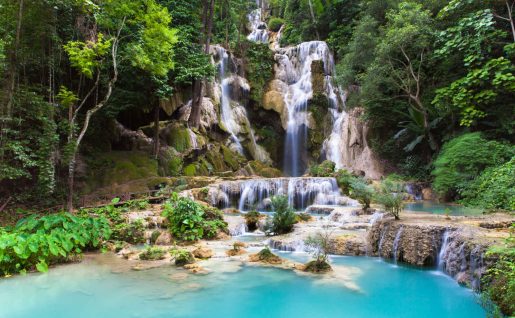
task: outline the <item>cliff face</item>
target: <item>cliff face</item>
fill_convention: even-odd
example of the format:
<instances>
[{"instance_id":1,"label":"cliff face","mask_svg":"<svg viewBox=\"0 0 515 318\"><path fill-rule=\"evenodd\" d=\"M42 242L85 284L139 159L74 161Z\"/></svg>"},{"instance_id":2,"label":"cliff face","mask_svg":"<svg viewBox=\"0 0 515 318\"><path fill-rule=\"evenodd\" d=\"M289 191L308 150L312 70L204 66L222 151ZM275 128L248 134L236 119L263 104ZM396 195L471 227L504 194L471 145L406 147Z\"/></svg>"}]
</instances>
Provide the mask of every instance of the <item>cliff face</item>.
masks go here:
<instances>
[{"instance_id":1,"label":"cliff face","mask_svg":"<svg viewBox=\"0 0 515 318\"><path fill-rule=\"evenodd\" d=\"M402 222L386 219L374 223L367 235L368 253L372 256L378 256L419 266L433 266L441 270L455 279L461 284L466 284L475 289L479 289L481 277L487 269L495 260L487 258L485 254L489 247L497 242L489 237L488 230L461 224L459 225L444 222L418 223Z\"/></svg>"}]
</instances>

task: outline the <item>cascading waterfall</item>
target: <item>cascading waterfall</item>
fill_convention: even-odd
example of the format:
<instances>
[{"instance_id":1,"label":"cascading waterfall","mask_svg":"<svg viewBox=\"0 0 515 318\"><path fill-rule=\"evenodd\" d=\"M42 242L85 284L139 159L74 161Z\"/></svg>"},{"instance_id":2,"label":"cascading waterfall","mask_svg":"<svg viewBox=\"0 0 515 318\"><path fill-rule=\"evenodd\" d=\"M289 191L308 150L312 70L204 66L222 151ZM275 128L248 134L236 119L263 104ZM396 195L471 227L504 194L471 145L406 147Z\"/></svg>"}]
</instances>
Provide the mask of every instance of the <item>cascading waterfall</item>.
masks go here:
<instances>
[{"instance_id":1,"label":"cascading waterfall","mask_svg":"<svg viewBox=\"0 0 515 318\"><path fill-rule=\"evenodd\" d=\"M311 65L313 61L322 61L324 66L325 80L324 87L325 93L331 103L331 107L337 108L339 92L332 84L332 76L334 73L334 61L332 56L326 43L322 41L303 42L295 47L276 49L276 58L278 65L278 69L276 72L276 78L287 84L288 87L284 97L287 113L286 141L284 161L285 161L285 172L289 175L294 176L298 176L302 175L306 167L307 149L307 130L309 125L308 102L313 96L312 78Z\"/></svg>"},{"instance_id":2,"label":"cascading waterfall","mask_svg":"<svg viewBox=\"0 0 515 318\"><path fill-rule=\"evenodd\" d=\"M228 67L229 61L229 55L225 49L217 45L215 48L219 57L218 73L221 90L221 118L227 131L231 135L231 139L234 143L238 152L243 153L243 148L240 141L237 136L240 131L240 126L235 120L232 108L230 102L231 102L230 93L230 86L231 76L226 76L226 71Z\"/></svg>"},{"instance_id":3,"label":"cascading waterfall","mask_svg":"<svg viewBox=\"0 0 515 318\"><path fill-rule=\"evenodd\" d=\"M243 212L255 209L262 211L271 211L271 198L276 195L287 195L289 204L297 210L303 210L313 204L327 205L342 204L346 204L347 198L342 196L334 178L272 178L270 179L258 179L235 181L228 181L212 186L209 192L212 204L226 208L232 206L236 207Z\"/></svg>"},{"instance_id":4,"label":"cascading waterfall","mask_svg":"<svg viewBox=\"0 0 515 318\"><path fill-rule=\"evenodd\" d=\"M398 250L400 241L402 236L403 228L401 225L395 237L393 247L393 259L395 263L396 265L398 261Z\"/></svg>"},{"instance_id":5,"label":"cascading waterfall","mask_svg":"<svg viewBox=\"0 0 515 318\"><path fill-rule=\"evenodd\" d=\"M248 15L248 19L250 23L251 33L247 37L248 40L255 42L264 43L268 43L269 36L266 23L263 21L262 14L263 9L260 5L259 1L260 0L256 1L258 8L254 10Z\"/></svg>"},{"instance_id":6,"label":"cascading waterfall","mask_svg":"<svg viewBox=\"0 0 515 318\"><path fill-rule=\"evenodd\" d=\"M443 235L442 238L442 242L440 250L438 256L438 261L437 266L438 270L442 271L443 273L445 270L445 258L448 248L450 240L449 231L446 230Z\"/></svg>"}]
</instances>

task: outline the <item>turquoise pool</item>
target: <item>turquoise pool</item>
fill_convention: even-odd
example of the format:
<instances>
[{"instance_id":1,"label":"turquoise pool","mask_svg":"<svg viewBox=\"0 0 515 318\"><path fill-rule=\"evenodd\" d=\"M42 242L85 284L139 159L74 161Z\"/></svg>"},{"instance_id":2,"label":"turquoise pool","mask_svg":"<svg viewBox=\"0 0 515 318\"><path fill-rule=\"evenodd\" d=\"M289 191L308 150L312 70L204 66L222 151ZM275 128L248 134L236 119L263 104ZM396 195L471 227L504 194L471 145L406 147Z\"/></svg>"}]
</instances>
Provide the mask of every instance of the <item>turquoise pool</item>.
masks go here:
<instances>
[{"instance_id":1,"label":"turquoise pool","mask_svg":"<svg viewBox=\"0 0 515 318\"><path fill-rule=\"evenodd\" d=\"M10 318L33 317L43 318L76 317L216 317L279 317L283 318L296 317L435 317L472 318L485 316L483 309L477 304L472 291L461 287L449 278L436 272L391 265L374 258L344 257L333 258L333 264L347 274L355 288L349 288L336 282L305 276L300 276L290 271L271 268L240 266L235 262L213 262L204 266L213 270L209 275L193 275L170 266L143 271L131 271L112 255L104 255L83 263L64 266L52 269L48 274L34 274L0 280L0 317Z\"/></svg>"},{"instance_id":2,"label":"turquoise pool","mask_svg":"<svg viewBox=\"0 0 515 318\"><path fill-rule=\"evenodd\" d=\"M480 215L483 211L480 209L476 209L454 204L439 203L430 201L420 201L416 202L406 203L404 209L408 211L419 212L426 212L436 214L444 214L447 208L450 210L450 214L455 216L470 215Z\"/></svg>"}]
</instances>

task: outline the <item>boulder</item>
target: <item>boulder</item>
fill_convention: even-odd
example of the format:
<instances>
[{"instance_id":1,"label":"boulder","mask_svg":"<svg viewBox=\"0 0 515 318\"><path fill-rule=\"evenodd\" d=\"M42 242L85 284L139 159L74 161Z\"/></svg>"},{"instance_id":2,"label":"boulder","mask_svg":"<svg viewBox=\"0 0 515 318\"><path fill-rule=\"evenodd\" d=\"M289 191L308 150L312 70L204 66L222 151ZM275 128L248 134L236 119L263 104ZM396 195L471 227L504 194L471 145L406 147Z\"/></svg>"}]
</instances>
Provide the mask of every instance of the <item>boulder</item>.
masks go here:
<instances>
[{"instance_id":1,"label":"boulder","mask_svg":"<svg viewBox=\"0 0 515 318\"><path fill-rule=\"evenodd\" d=\"M155 243L157 245L172 245L172 236L170 232L166 231L163 231L156 240Z\"/></svg>"},{"instance_id":2,"label":"boulder","mask_svg":"<svg viewBox=\"0 0 515 318\"><path fill-rule=\"evenodd\" d=\"M211 249L204 247L200 247L192 251L195 258L203 259L207 259L212 257L213 256L213 252Z\"/></svg>"}]
</instances>

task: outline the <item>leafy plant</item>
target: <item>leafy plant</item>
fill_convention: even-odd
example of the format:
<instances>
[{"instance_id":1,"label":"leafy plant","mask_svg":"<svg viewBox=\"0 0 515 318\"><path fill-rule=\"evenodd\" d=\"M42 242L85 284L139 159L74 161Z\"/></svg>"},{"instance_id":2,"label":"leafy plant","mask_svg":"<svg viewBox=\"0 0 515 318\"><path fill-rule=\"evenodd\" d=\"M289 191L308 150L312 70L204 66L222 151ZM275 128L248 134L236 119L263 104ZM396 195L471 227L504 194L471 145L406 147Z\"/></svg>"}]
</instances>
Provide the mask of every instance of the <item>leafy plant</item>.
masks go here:
<instances>
[{"instance_id":1,"label":"leafy plant","mask_svg":"<svg viewBox=\"0 0 515 318\"><path fill-rule=\"evenodd\" d=\"M19 221L14 228L0 230L0 272L4 275L24 272L36 269L42 272L46 272L49 265L65 262L79 255L85 250L98 249L103 241L109 239L111 232L108 221L104 218L78 217L65 212L46 216L40 216L34 215Z\"/></svg>"},{"instance_id":2,"label":"leafy plant","mask_svg":"<svg viewBox=\"0 0 515 318\"><path fill-rule=\"evenodd\" d=\"M279 195L272 198L272 207L274 214L270 226L269 230L275 234L283 234L291 232L296 221L296 216L294 211L289 205L288 201L288 197L283 195Z\"/></svg>"},{"instance_id":3,"label":"leafy plant","mask_svg":"<svg viewBox=\"0 0 515 318\"><path fill-rule=\"evenodd\" d=\"M322 164L316 165L314 165L310 167L310 173L312 176L319 177L331 177L335 169L335 163L331 161L327 160L326 160L321 163Z\"/></svg>"},{"instance_id":4,"label":"leafy plant","mask_svg":"<svg viewBox=\"0 0 515 318\"><path fill-rule=\"evenodd\" d=\"M153 246L151 247L147 247L138 257L142 260L161 260L165 258L166 251L160 247Z\"/></svg>"},{"instance_id":5,"label":"leafy plant","mask_svg":"<svg viewBox=\"0 0 515 318\"><path fill-rule=\"evenodd\" d=\"M331 271L331 267L328 262L328 257L330 245L331 244L332 232L326 228L323 232L318 232L312 236L310 235L304 242L307 250L312 256L315 259L307 264L306 265L305 270L311 272L317 273Z\"/></svg>"},{"instance_id":6,"label":"leafy plant","mask_svg":"<svg viewBox=\"0 0 515 318\"><path fill-rule=\"evenodd\" d=\"M183 266L189 264L195 263L195 259L192 253L187 250L174 248L170 250L170 254L173 258L176 266Z\"/></svg>"},{"instance_id":7,"label":"leafy plant","mask_svg":"<svg viewBox=\"0 0 515 318\"><path fill-rule=\"evenodd\" d=\"M392 181L388 180L384 180L381 185L381 188L379 192L376 196L377 201L384 206L385 211L393 215L396 220L400 220L400 214L404 208L403 195L404 187L402 183Z\"/></svg>"},{"instance_id":8,"label":"leafy plant","mask_svg":"<svg viewBox=\"0 0 515 318\"><path fill-rule=\"evenodd\" d=\"M351 197L356 199L363 207L365 211L370 208L370 205L375 194L374 189L370 186L362 179L356 178L350 182L350 190L349 192Z\"/></svg>"},{"instance_id":9,"label":"leafy plant","mask_svg":"<svg viewBox=\"0 0 515 318\"><path fill-rule=\"evenodd\" d=\"M270 31L277 32L278 32L284 23L284 20L280 18L275 17L271 17L268 23L268 27Z\"/></svg>"}]
</instances>

